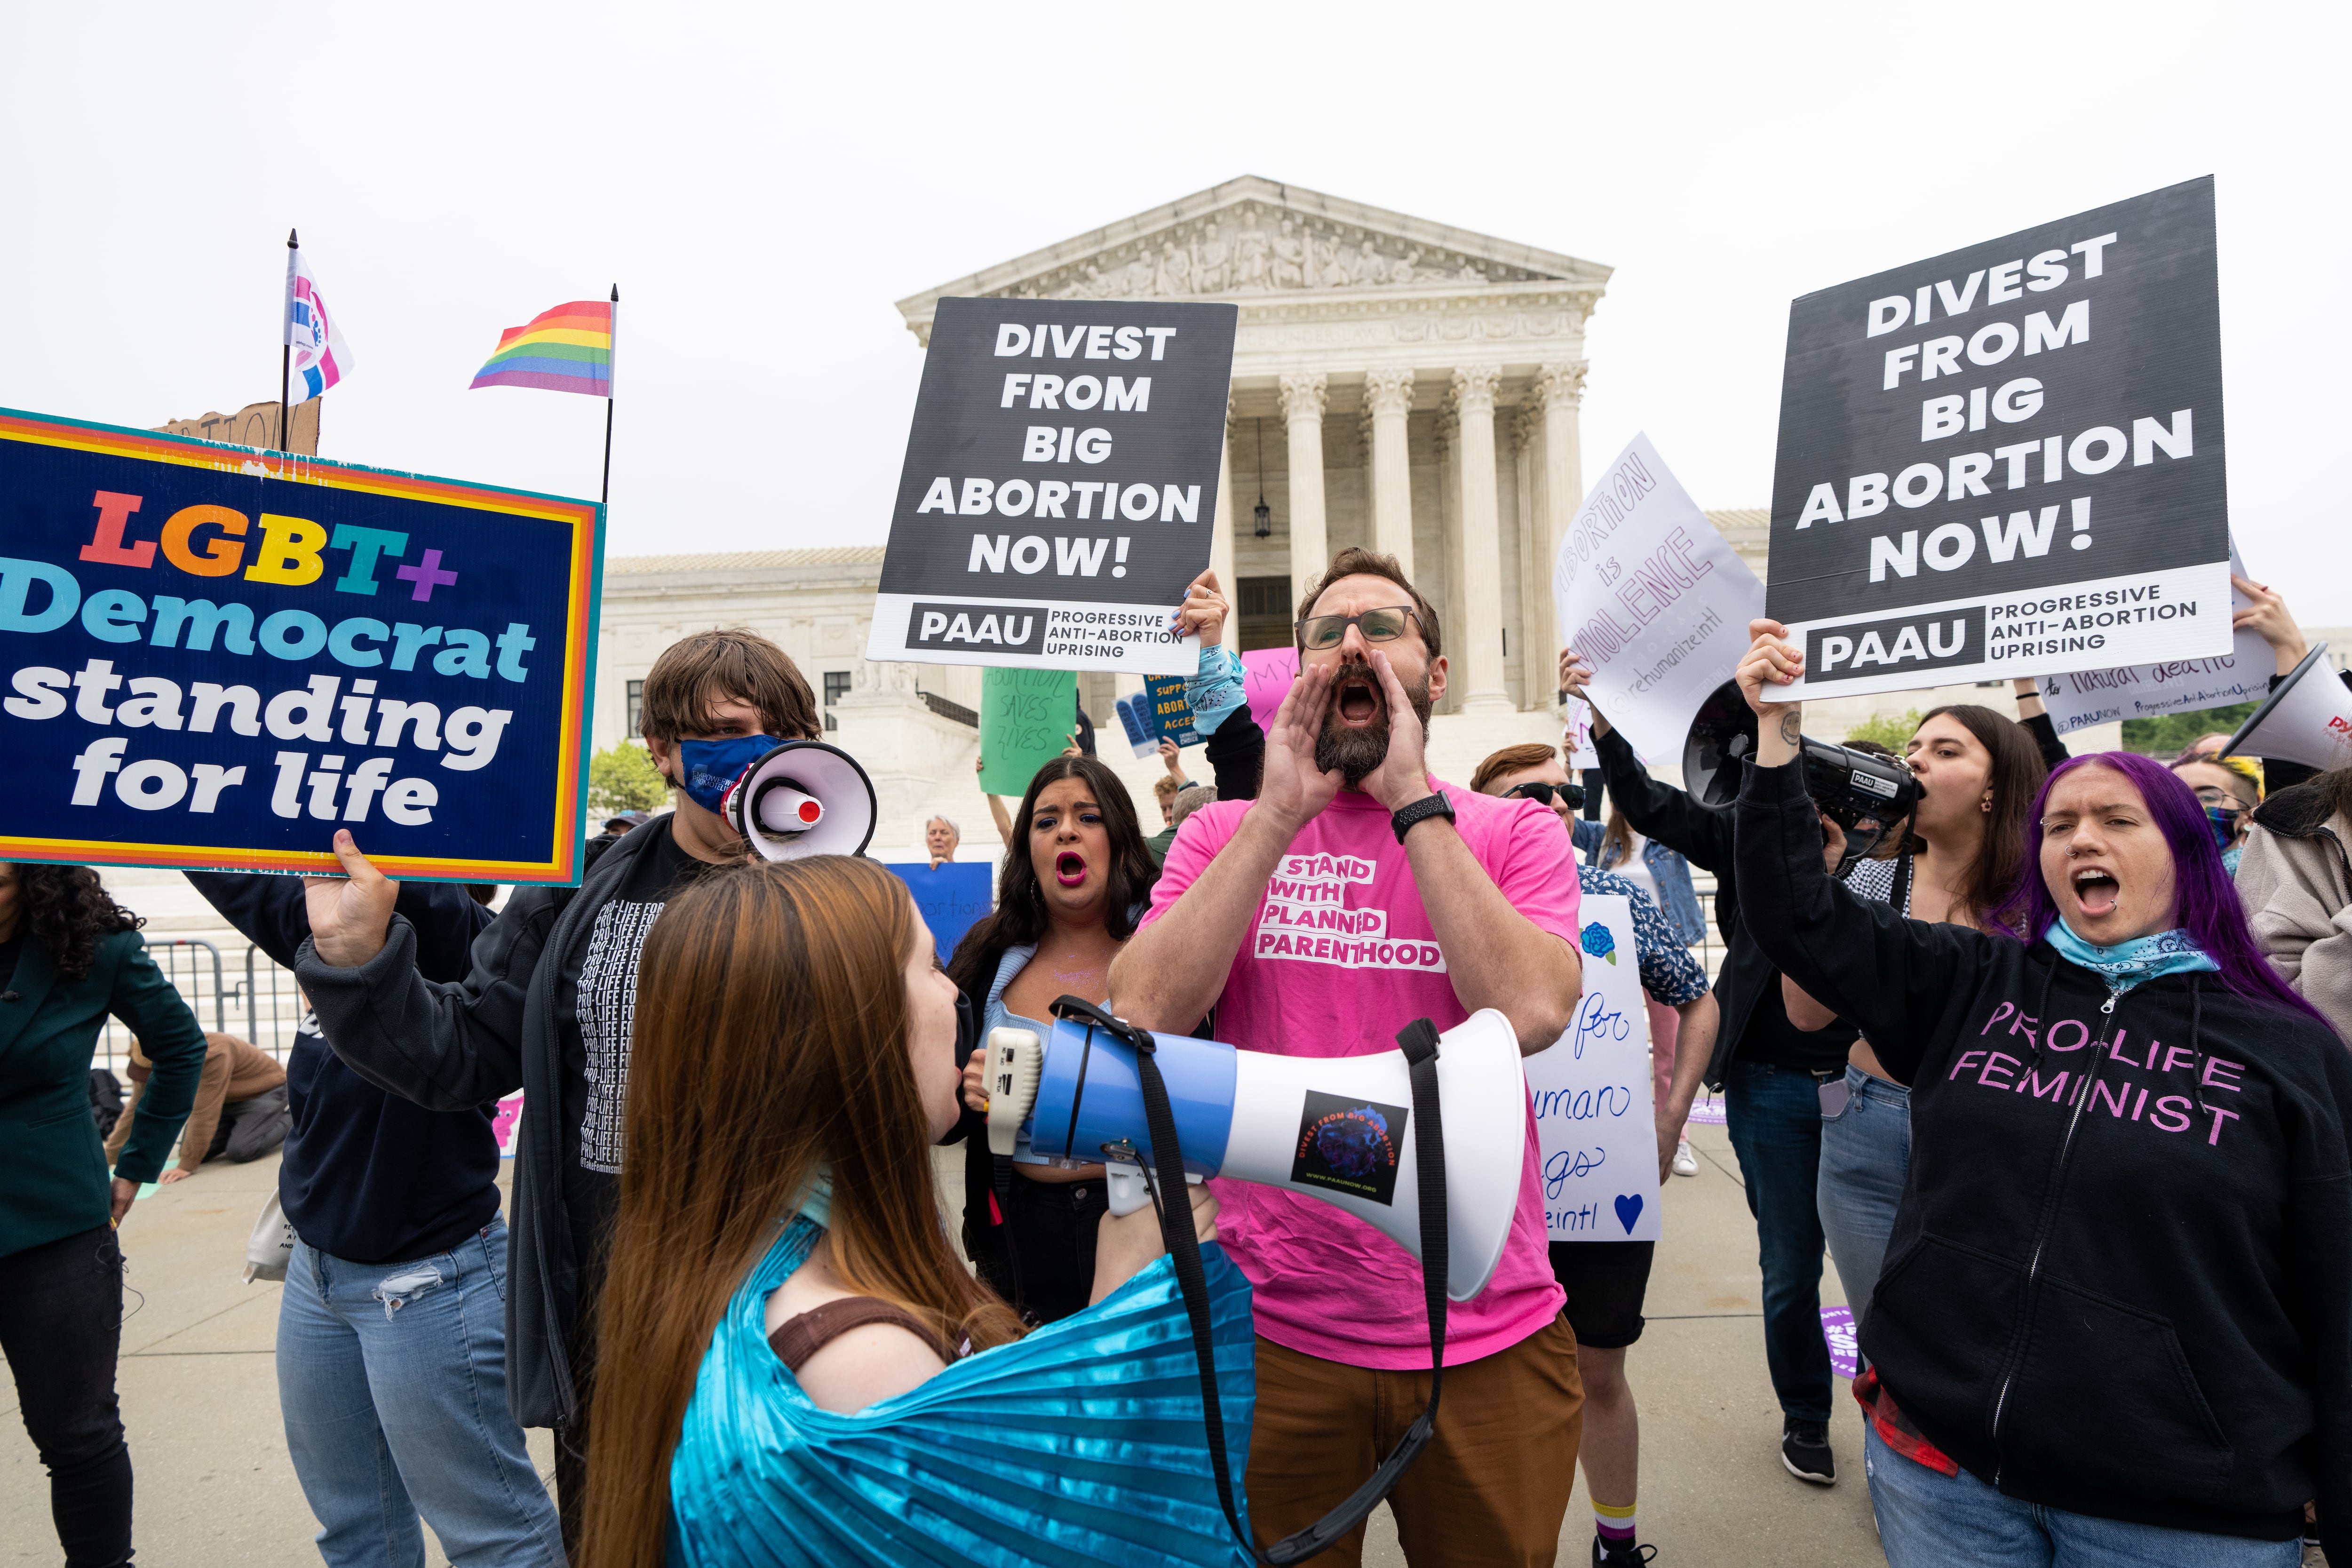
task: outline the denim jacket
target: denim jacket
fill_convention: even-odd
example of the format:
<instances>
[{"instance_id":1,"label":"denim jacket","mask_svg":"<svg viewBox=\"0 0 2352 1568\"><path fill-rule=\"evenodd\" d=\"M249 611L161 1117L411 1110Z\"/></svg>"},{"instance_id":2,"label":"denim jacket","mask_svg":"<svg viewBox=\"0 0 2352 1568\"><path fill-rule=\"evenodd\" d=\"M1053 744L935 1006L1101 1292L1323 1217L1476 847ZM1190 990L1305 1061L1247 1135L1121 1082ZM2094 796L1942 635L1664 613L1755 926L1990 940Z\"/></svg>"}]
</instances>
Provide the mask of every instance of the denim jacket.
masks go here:
<instances>
[{"instance_id":1,"label":"denim jacket","mask_svg":"<svg viewBox=\"0 0 2352 1568\"><path fill-rule=\"evenodd\" d=\"M1659 889L1659 901L1673 928L1686 945L1701 941L1706 935L1705 915L1696 898L1687 859L1653 837L1643 841L1643 858ZM1605 870L1611 868L1620 858L1612 852L1603 856L1602 844L1606 829L1602 823L1580 817L1571 823L1571 837L1585 864Z\"/></svg>"}]
</instances>

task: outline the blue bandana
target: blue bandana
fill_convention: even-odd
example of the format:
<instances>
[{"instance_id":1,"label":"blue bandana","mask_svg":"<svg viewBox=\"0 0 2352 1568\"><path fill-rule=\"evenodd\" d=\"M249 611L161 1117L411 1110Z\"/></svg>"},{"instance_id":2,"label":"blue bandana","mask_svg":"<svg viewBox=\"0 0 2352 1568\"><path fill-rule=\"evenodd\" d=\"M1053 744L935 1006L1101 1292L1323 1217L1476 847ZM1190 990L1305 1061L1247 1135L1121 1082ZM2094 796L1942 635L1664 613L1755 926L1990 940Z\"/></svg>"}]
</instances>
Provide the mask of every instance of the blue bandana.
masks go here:
<instances>
[{"instance_id":1,"label":"blue bandana","mask_svg":"<svg viewBox=\"0 0 2352 1568\"><path fill-rule=\"evenodd\" d=\"M695 802L714 814L719 813L727 792L750 767L783 742L764 735L753 735L714 741L683 739L678 742L679 760L684 780L681 786Z\"/></svg>"},{"instance_id":2,"label":"blue bandana","mask_svg":"<svg viewBox=\"0 0 2352 1568\"><path fill-rule=\"evenodd\" d=\"M2051 925L2044 937L2062 957L2101 976L2118 995L2146 980L2166 974L2218 971L2219 965L2196 942L2186 930L2178 929L2133 939L2107 947L2095 945L2073 931L2062 917Z\"/></svg>"}]
</instances>

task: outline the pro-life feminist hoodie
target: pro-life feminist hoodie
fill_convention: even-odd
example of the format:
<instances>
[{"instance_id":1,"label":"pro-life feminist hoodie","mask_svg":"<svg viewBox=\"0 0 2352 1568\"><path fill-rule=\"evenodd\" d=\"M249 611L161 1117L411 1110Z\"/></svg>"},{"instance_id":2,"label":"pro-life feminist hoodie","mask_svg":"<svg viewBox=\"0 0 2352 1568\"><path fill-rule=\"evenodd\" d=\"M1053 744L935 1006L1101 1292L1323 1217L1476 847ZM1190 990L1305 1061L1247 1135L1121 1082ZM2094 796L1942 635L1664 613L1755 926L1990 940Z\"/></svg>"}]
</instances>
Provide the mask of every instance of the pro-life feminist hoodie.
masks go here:
<instances>
[{"instance_id":1,"label":"pro-life feminist hoodie","mask_svg":"<svg viewBox=\"0 0 2352 1568\"><path fill-rule=\"evenodd\" d=\"M2070 1511L2180 1530L2280 1541L2299 1533L2304 1502L2314 1498L2331 1548L2352 1532L2352 1166L2345 1130L2352 1096L2352 1055L2326 1026L2276 1004L2231 994L2213 973L2151 978L2116 997L2102 977L2060 958L2050 945L1906 919L1841 887L1823 873L1818 817L1796 767L1750 768L1738 808L1738 867L1756 938L1780 969L1863 1031L1893 1077L1910 1085L1914 1143L1908 1177L1861 1343L1888 1391L1937 1448L2007 1495Z\"/></svg>"}]
</instances>

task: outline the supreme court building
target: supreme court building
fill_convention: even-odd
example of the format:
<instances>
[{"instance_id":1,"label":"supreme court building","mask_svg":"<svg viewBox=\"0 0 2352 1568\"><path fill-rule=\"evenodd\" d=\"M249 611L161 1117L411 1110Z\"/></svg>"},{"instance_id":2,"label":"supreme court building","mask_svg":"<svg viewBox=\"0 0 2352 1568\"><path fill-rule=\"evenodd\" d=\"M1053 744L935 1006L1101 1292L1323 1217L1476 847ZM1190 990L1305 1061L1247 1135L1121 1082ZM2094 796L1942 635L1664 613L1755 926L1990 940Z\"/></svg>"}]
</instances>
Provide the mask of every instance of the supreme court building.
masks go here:
<instances>
[{"instance_id":1,"label":"supreme court building","mask_svg":"<svg viewBox=\"0 0 2352 1568\"><path fill-rule=\"evenodd\" d=\"M1259 178L1245 176L987 268L898 302L909 331L923 343L940 297L1218 300L1239 306L1238 338L1212 561L1234 602L1243 648L1286 642L1302 590L1342 547L1360 543L1397 556L1440 614L1452 680L1431 736L1431 765L1442 778L1465 784L1477 761L1501 744L1559 738L1552 713L1558 647L1549 568L1582 495L1578 411L1588 372L1583 330L1611 276L1609 267ZM634 691L660 647L693 628L742 623L772 637L800 663L824 702L828 732L874 774L883 814L874 852L913 855L926 816L942 810L964 829L968 858L995 854L997 839L972 776L980 671L862 658L883 552L877 545L607 560L594 736L601 746L635 731ZM1132 758L1111 706L1137 677L1082 676L1079 700L1097 724L1099 754L1129 780L1149 832L1158 827L1149 787L1159 761ZM1709 514L1761 574L1764 513ZM1196 751L1187 769L1207 781Z\"/></svg>"}]
</instances>

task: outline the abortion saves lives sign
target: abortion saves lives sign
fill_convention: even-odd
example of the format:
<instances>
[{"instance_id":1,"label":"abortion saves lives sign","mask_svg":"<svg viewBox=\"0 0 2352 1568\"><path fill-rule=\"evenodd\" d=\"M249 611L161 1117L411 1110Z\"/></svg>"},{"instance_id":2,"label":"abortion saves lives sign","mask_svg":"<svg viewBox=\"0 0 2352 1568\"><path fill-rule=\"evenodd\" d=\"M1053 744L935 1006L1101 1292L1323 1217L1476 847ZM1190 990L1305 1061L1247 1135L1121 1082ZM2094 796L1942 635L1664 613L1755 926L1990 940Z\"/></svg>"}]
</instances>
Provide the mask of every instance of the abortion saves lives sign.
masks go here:
<instances>
[{"instance_id":1,"label":"abortion saves lives sign","mask_svg":"<svg viewBox=\"0 0 2352 1568\"><path fill-rule=\"evenodd\" d=\"M1579 910L1583 992L1570 1029L1554 1045L1525 1060L1538 1135L1549 1240L1656 1240L1662 1234L1658 1200L1654 1096L1646 1009L1641 986L1630 900L1619 895L1587 895Z\"/></svg>"},{"instance_id":2,"label":"abortion saves lives sign","mask_svg":"<svg viewBox=\"0 0 2352 1568\"><path fill-rule=\"evenodd\" d=\"M1806 296L1791 305L1771 518L1767 609L1802 642L1808 666L1792 696L1864 694L1952 682L2228 656L2231 639L2213 188L2209 176Z\"/></svg>"},{"instance_id":3,"label":"abortion saves lives sign","mask_svg":"<svg viewBox=\"0 0 2352 1568\"><path fill-rule=\"evenodd\" d=\"M939 300L877 594L868 658L1181 675L1197 668L1197 638L1177 639L1167 627L1188 584L1209 565L1238 307L1222 304L944 298Z\"/></svg>"},{"instance_id":4,"label":"abortion saves lives sign","mask_svg":"<svg viewBox=\"0 0 2352 1568\"><path fill-rule=\"evenodd\" d=\"M601 506L0 410L0 745L8 781L0 858L285 871L334 870L331 836L342 826L392 875L536 884L575 881L581 866L585 724L600 568Z\"/></svg>"}]
</instances>

